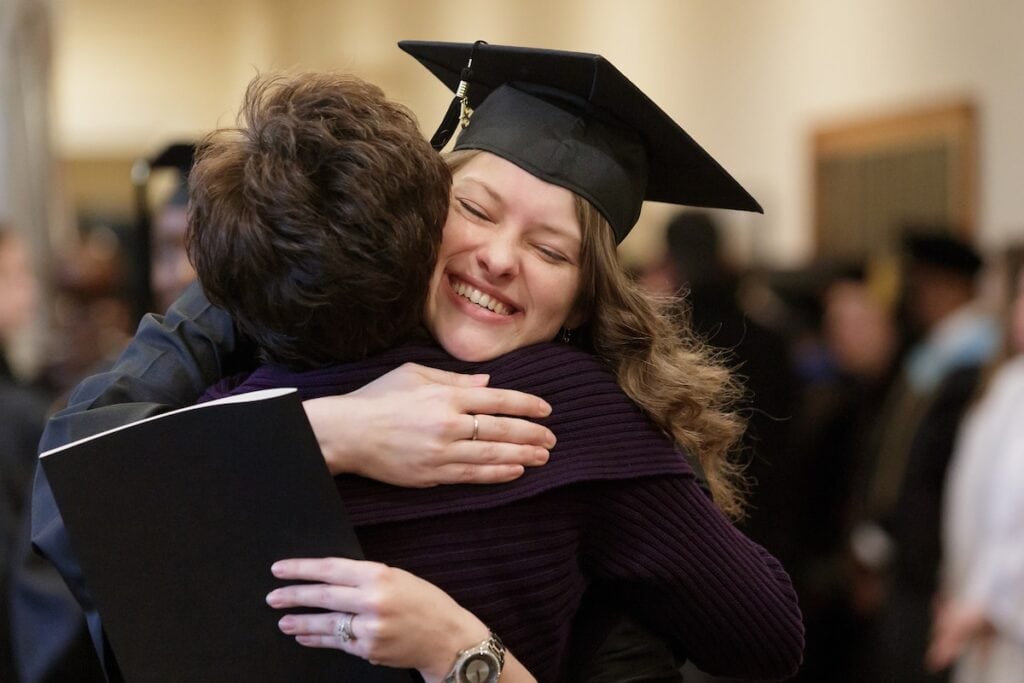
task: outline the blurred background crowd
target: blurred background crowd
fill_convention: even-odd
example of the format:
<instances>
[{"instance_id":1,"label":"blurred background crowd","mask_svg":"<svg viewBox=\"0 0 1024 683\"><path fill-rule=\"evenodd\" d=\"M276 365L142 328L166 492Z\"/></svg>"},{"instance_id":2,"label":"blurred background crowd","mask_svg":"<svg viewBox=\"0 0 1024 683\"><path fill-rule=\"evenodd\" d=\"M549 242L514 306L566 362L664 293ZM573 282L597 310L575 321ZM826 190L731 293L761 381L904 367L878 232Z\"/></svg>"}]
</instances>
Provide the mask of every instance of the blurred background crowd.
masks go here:
<instances>
[{"instance_id":1,"label":"blurred background crowd","mask_svg":"<svg viewBox=\"0 0 1024 683\"><path fill-rule=\"evenodd\" d=\"M31 555L27 540L28 500L42 423L77 382L115 359L144 311L162 311L194 276L183 252L191 140L230 120L246 81L258 70L291 66L351 69L410 106L431 131L448 98L393 46L399 38L475 40L591 51L607 55L732 171L766 207L764 217L649 207L621 253L644 286L669 298L746 382L749 428L740 457L747 465L751 504L743 528L782 560L797 586L808 632L802 681L945 680L954 664L958 681L1019 681L1024 662L1024 509L1024 375L1024 191L1024 48L1019 40L1024 4L1012 0L819 3L812 0L685 0L522 2L252 0L0 0L0 681L90 681L100 676L74 606L56 576Z\"/></svg>"}]
</instances>

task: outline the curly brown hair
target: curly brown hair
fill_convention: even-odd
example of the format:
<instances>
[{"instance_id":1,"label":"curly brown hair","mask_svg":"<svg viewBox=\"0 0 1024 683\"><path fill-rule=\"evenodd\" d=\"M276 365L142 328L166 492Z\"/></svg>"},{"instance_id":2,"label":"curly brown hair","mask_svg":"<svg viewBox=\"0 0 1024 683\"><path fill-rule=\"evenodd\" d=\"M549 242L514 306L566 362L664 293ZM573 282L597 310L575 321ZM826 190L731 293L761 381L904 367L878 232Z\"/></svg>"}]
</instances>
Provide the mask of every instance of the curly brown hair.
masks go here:
<instances>
[{"instance_id":1,"label":"curly brown hair","mask_svg":"<svg viewBox=\"0 0 1024 683\"><path fill-rule=\"evenodd\" d=\"M451 176L440 155L425 141L408 109L387 99L379 88L351 75L329 72L259 75L248 85L236 127L215 130L201 141L189 180L191 198L187 250L209 300L229 312L241 332L255 341L264 361L302 369L353 359L394 346L418 327L448 208Z\"/></svg>"},{"instance_id":2,"label":"curly brown hair","mask_svg":"<svg viewBox=\"0 0 1024 683\"><path fill-rule=\"evenodd\" d=\"M613 229L594 206L576 194L576 212L581 231L580 290L573 310L583 313L587 321L573 333L571 342L594 353L610 367L623 391L655 421L677 444L697 458L716 504L734 520L743 517L745 485L741 466L732 459L746 424L735 408L744 393L732 373L716 356L710 347L695 335L673 298L658 299L641 288L625 273L618 260ZM450 152L445 158L453 173L479 153L477 149Z\"/></svg>"},{"instance_id":3,"label":"curly brown hair","mask_svg":"<svg viewBox=\"0 0 1024 683\"><path fill-rule=\"evenodd\" d=\"M681 313L676 299L654 296L637 285L619 265L613 231L602 215L587 201L577 196L577 215L582 228L581 289L576 306L590 315L577 336L580 344L588 346L611 366L623 391L684 449L696 456L716 504L732 519L743 518L745 485L741 465L732 459L746 424L735 408L744 393L732 372L697 335Z\"/></svg>"}]
</instances>

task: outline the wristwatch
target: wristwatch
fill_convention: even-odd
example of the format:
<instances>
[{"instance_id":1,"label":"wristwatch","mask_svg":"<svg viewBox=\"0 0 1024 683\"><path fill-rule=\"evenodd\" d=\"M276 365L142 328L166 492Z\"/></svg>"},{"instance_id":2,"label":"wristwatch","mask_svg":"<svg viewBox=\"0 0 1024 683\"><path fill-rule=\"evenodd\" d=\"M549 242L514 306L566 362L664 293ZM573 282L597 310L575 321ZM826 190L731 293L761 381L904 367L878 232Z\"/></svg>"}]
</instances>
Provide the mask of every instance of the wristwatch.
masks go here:
<instances>
[{"instance_id":1,"label":"wristwatch","mask_svg":"<svg viewBox=\"0 0 1024 683\"><path fill-rule=\"evenodd\" d=\"M459 652L453 667L445 679L445 683L497 683L500 678L504 663L506 649L500 638L492 631L487 639L478 644Z\"/></svg>"}]
</instances>

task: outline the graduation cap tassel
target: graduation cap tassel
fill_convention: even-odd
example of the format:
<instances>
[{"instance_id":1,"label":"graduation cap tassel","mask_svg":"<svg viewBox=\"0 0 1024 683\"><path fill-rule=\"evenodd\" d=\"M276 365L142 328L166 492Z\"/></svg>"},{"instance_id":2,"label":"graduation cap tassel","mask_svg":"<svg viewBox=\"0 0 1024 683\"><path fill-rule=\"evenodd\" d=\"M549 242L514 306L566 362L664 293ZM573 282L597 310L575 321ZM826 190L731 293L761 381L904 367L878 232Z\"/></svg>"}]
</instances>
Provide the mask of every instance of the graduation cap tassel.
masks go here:
<instances>
[{"instance_id":1,"label":"graduation cap tassel","mask_svg":"<svg viewBox=\"0 0 1024 683\"><path fill-rule=\"evenodd\" d=\"M460 98L457 95L451 102L445 115L440 125L430 141L431 146L437 151L441 151L446 145L453 135L456 123L459 119L460 108L461 104Z\"/></svg>"},{"instance_id":2,"label":"graduation cap tassel","mask_svg":"<svg viewBox=\"0 0 1024 683\"><path fill-rule=\"evenodd\" d=\"M460 103L460 110L459 119L461 127L464 128L468 126L473 110L469 105L468 96L468 85L464 75L464 79L460 81L459 87L456 94L456 98Z\"/></svg>"},{"instance_id":3,"label":"graduation cap tassel","mask_svg":"<svg viewBox=\"0 0 1024 683\"><path fill-rule=\"evenodd\" d=\"M474 43L471 49L467 64L461 71L460 80L455 96L451 102L437 130L429 142L435 150L440 151L447 145L455 131L458 122L464 129L468 124L473 111L469 104L468 94L469 82L472 77L472 64L476 46L480 44L486 44L486 41L479 40Z\"/></svg>"}]
</instances>

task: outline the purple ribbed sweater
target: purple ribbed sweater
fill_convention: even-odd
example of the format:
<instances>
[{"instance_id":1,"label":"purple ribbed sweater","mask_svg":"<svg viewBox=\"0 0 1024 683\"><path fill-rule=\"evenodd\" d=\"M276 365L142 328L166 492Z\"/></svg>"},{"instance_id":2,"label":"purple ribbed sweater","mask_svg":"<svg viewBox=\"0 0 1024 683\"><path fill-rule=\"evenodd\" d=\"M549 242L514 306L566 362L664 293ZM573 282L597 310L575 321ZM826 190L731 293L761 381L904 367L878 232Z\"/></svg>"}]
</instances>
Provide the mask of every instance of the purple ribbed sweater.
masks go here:
<instances>
[{"instance_id":1,"label":"purple ribbed sweater","mask_svg":"<svg viewBox=\"0 0 1024 683\"><path fill-rule=\"evenodd\" d=\"M266 365L247 377L224 381L207 391L206 399L272 387L295 386L304 399L351 391L408 361L452 371L490 373L492 386L528 391L549 401L554 412L544 421L559 439L547 465L530 469L517 481L496 485L456 485L425 489L404 489L346 474L336 480L368 558L403 568L437 585L490 626L541 682L564 678L571 621L590 580L609 581L631 613L666 638L705 672L775 680L793 675L802 657L803 625L789 577L775 559L733 527L701 490L689 465L667 437L620 390L611 373L592 356L563 345L543 344L521 349L491 362L473 364L454 360L436 347L406 346L360 362L300 373Z\"/></svg>"}]
</instances>

